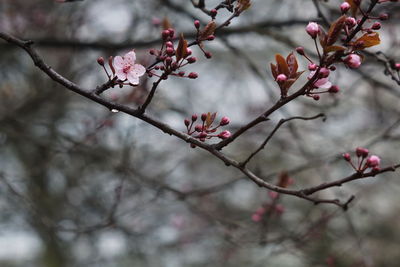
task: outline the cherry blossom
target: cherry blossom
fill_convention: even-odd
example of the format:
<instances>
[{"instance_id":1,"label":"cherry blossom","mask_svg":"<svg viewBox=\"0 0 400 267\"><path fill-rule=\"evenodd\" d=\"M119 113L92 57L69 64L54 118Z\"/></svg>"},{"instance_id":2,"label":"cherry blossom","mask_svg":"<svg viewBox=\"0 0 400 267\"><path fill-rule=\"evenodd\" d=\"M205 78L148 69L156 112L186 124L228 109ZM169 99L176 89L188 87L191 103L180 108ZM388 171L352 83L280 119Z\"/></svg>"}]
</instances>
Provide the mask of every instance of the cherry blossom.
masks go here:
<instances>
[{"instance_id":1,"label":"cherry blossom","mask_svg":"<svg viewBox=\"0 0 400 267\"><path fill-rule=\"evenodd\" d=\"M315 39L320 31L319 25L318 24L314 22L311 22L307 25L306 30L306 31L311 37Z\"/></svg>"},{"instance_id":2,"label":"cherry blossom","mask_svg":"<svg viewBox=\"0 0 400 267\"><path fill-rule=\"evenodd\" d=\"M135 64L136 56L135 52L132 50L126 54L122 57L117 55L114 59L113 65L114 65L116 72L116 74L119 80L124 81L127 79L130 83L134 85L138 85L139 83L139 77L145 74L146 70L143 66L139 64Z\"/></svg>"}]
</instances>

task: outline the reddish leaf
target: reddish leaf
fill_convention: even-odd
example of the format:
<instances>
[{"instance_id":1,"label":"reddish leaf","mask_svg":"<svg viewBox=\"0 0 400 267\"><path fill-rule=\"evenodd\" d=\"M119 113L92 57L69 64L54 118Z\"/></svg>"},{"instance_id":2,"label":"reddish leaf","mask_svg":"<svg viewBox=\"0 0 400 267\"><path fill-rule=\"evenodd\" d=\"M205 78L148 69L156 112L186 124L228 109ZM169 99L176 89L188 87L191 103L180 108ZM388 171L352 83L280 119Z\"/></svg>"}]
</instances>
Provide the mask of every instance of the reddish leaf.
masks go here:
<instances>
[{"instance_id":1,"label":"reddish leaf","mask_svg":"<svg viewBox=\"0 0 400 267\"><path fill-rule=\"evenodd\" d=\"M176 50L176 60L178 61L187 56L187 42L184 38L183 34L181 32L180 38L177 49Z\"/></svg>"},{"instance_id":2,"label":"reddish leaf","mask_svg":"<svg viewBox=\"0 0 400 267\"><path fill-rule=\"evenodd\" d=\"M166 30L172 28L173 28L172 25L167 17L164 17L163 21L162 22L162 26L164 30Z\"/></svg>"},{"instance_id":3,"label":"reddish leaf","mask_svg":"<svg viewBox=\"0 0 400 267\"><path fill-rule=\"evenodd\" d=\"M283 72L288 78L290 74L288 66L284 57L279 54L276 54L275 56L277 64L278 69L278 73L282 74Z\"/></svg>"},{"instance_id":4,"label":"reddish leaf","mask_svg":"<svg viewBox=\"0 0 400 267\"><path fill-rule=\"evenodd\" d=\"M320 32L319 30L318 36L320 44L323 48L326 46L327 36L325 31L320 27Z\"/></svg>"},{"instance_id":5,"label":"reddish leaf","mask_svg":"<svg viewBox=\"0 0 400 267\"><path fill-rule=\"evenodd\" d=\"M343 15L334 22L332 23L327 35L326 44L327 45L331 45L335 43L339 37L344 26L345 25L346 15Z\"/></svg>"},{"instance_id":6,"label":"reddish leaf","mask_svg":"<svg viewBox=\"0 0 400 267\"><path fill-rule=\"evenodd\" d=\"M288 187L290 183L290 178L287 172L285 171L283 171L279 176L279 180L277 186L284 188Z\"/></svg>"},{"instance_id":7,"label":"reddish leaf","mask_svg":"<svg viewBox=\"0 0 400 267\"><path fill-rule=\"evenodd\" d=\"M206 127L207 129L210 128L215 119L216 115L216 112L212 113L212 114L209 112L208 112L206 120Z\"/></svg>"},{"instance_id":8,"label":"reddish leaf","mask_svg":"<svg viewBox=\"0 0 400 267\"><path fill-rule=\"evenodd\" d=\"M380 42L379 33L375 32L369 34L367 33L365 34L361 37L356 40L354 44L355 47L361 49L373 46L380 44Z\"/></svg>"},{"instance_id":9,"label":"reddish leaf","mask_svg":"<svg viewBox=\"0 0 400 267\"><path fill-rule=\"evenodd\" d=\"M297 72L298 66L297 60L293 52L289 54L286 59L286 62L288 66L290 74L289 77L291 77Z\"/></svg>"},{"instance_id":10,"label":"reddish leaf","mask_svg":"<svg viewBox=\"0 0 400 267\"><path fill-rule=\"evenodd\" d=\"M116 72L115 69L113 65L113 56L110 56L108 60L108 63L113 74L113 76Z\"/></svg>"},{"instance_id":11,"label":"reddish leaf","mask_svg":"<svg viewBox=\"0 0 400 267\"><path fill-rule=\"evenodd\" d=\"M346 50L346 48L342 46L327 46L324 51L327 53L331 52L342 51Z\"/></svg>"},{"instance_id":12,"label":"reddish leaf","mask_svg":"<svg viewBox=\"0 0 400 267\"><path fill-rule=\"evenodd\" d=\"M204 40L207 39L208 36L213 35L216 28L216 24L215 21L210 21L205 27L201 33L200 34L200 40Z\"/></svg>"},{"instance_id":13,"label":"reddish leaf","mask_svg":"<svg viewBox=\"0 0 400 267\"><path fill-rule=\"evenodd\" d=\"M355 17L357 13L358 9L358 7L354 2L353 0L347 0L345 1L349 3L351 7L350 10L352 14L353 17Z\"/></svg>"},{"instance_id":14,"label":"reddish leaf","mask_svg":"<svg viewBox=\"0 0 400 267\"><path fill-rule=\"evenodd\" d=\"M278 74L278 69L276 65L272 63L270 63L271 67L271 72L275 80L277 78Z\"/></svg>"}]
</instances>

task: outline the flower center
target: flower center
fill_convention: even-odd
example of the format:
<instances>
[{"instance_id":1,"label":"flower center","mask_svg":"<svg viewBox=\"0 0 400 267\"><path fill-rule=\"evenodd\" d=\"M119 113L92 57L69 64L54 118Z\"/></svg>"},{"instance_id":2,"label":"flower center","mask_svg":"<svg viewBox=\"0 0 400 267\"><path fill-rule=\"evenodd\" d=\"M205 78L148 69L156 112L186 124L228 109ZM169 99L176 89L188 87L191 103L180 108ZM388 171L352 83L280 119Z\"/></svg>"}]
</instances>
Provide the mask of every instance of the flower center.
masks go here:
<instances>
[{"instance_id":1,"label":"flower center","mask_svg":"<svg viewBox=\"0 0 400 267\"><path fill-rule=\"evenodd\" d=\"M129 65L125 65L123 68L123 72L126 73L128 73L130 69L131 66Z\"/></svg>"}]
</instances>

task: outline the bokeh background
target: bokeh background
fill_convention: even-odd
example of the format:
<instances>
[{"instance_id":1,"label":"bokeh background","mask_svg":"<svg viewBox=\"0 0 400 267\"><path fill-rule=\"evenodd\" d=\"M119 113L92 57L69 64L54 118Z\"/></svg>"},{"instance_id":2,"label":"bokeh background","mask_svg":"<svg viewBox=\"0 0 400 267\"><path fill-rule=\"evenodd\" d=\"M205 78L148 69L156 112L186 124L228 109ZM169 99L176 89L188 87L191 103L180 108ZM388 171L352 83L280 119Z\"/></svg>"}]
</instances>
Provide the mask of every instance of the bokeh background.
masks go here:
<instances>
[{"instance_id":1,"label":"bokeh background","mask_svg":"<svg viewBox=\"0 0 400 267\"><path fill-rule=\"evenodd\" d=\"M400 259L400 181L398 172L358 181L318 193L320 197L345 199L352 195L356 197L347 213L335 206L317 205L291 196L281 196L277 201L279 212L273 212L262 222L254 222L251 217L257 209L272 204L267 191L259 188L236 170L226 166L216 158L127 115L112 112L63 88L34 67L28 54L0 40L0 267L117 266L397 266ZM323 95L319 102L303 96L274 114L269 121L254 128L223 151L237 160L243 160L260 145L279 119L294 116L311 116L323 112L327 120L294 121L283 126L268 145L250 164L251 170L273 184L285 170L293 180L292 188L301 188L351 175L352 169L339 156L362 145L382 158L382 166L400 163L400 86L384 74L384 65L368 55L360 70L349 70L341 66L331 75L331 81L342 89L337 95ZM232 131L258 115L279 98L279 91L270 74L269 65L276 53L288 54L301 44L314 56L313 41L303 32L308 21L319 21L315 2L331 22L338 17L340 1L283 0L253 0L253 6L217 36L216 40L205 45L214 56L207 60L197 48L192 49L199 60L185 69L200 74L197 80L170 78L161 84L147 112L184 132L184 118L205 112L218 112L218 117L227 116L233 121L227 128ZM95 60L100 56L122 55L134 48L141 64L148 65L154 60L147 51L160 46L160 27L156 22L167 18L178 32L184 32L188 40L194 35L193 18L206 22L209 18L187 0L87 0L70 3L60 3L49 0L1 0L0 5L0 29L23 39L32 39L38 52L55 70L76 83L92 88L105 82L107 78ZM391 58L400 60L400 5L379 6L377 13L389 11L391 18L380 31L382 44L369 50L383 52ZM139 87L113 88L103 96L134 107L143 102L153 78L142 78ZM225 10L218 15L217 22L223 22L229 15ZM206 0L207 7L215 6L220 1ZM298 57L302 69L306 69L307 61ZM300 87L308 75L304 75L294 86Z\"/></svg>"}]
</instances>

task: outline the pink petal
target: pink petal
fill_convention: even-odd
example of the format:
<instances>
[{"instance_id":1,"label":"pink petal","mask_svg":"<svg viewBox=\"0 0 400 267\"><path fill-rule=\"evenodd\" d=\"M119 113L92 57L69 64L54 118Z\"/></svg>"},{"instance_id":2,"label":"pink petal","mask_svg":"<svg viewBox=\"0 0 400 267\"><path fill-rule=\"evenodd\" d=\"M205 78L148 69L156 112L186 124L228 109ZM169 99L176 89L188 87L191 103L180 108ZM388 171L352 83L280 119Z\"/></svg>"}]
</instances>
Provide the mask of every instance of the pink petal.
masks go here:
<instances>
[{"instance_id":1,"label":"pink petal","mask_svg":"<svg viewBox=\"0 0 400 267\"><path fill-rule=\"evenodd\" d=\"M120 56L116 56L114 59L113 64L116 69L122 69L124 66L124 59Z\"/></svg>"},{"instance_id":2,"label":"pink petal","mask_svg":"<svg viewBox=\"0 0 400 267\"><path fill-rule=\"evenodd\" d=\"M136 56L135 52L133 50L129 52L124 56L124 59L125 63L129 63L128 64L133 66L135 64Z\"/></svg>"},{"instance_id":3,"label":"pink petal","mask_svg":"<svg viewBox=\"0 0 400 267\"><path fill-rule=\"evenodd\" d=\"M139 83L139 77L138 77L131 72L129 72L127 76L128 81L132 84L134 85L138 85Z\"/></svg>"},{"instance_id":4,"label":"pink petal","mask_svg":"<svg viewBox=\"0 0 400 267\"><path fill-rule=\"evenodd\" d=\"M116 69L116 74L119 80L123 81L126 80L127 76L125 72L124 73L122 69Z\"/></svg>"},{"instance_id":5,"label":"pink petal","mask_svg":"<svg viewBox=\"0 0 400 267\"><path fill-rule=\"evenodd\" d=\"M329 89L332 85L332 83L328 81L323 84L317 87L320 87L318 88Z\"/></svg>"},{"instance_id":6,"label":"pink petal","mask_svg":"<svg viewBox=\"0 0 400 267\"><path fill-rule=\"evenodd\" d=\"M145 74L146 70L143 66L139 64L135 64L132 69L131 72L134 73L135 76L139 77Z\"/></svg>"}]
</instances>

